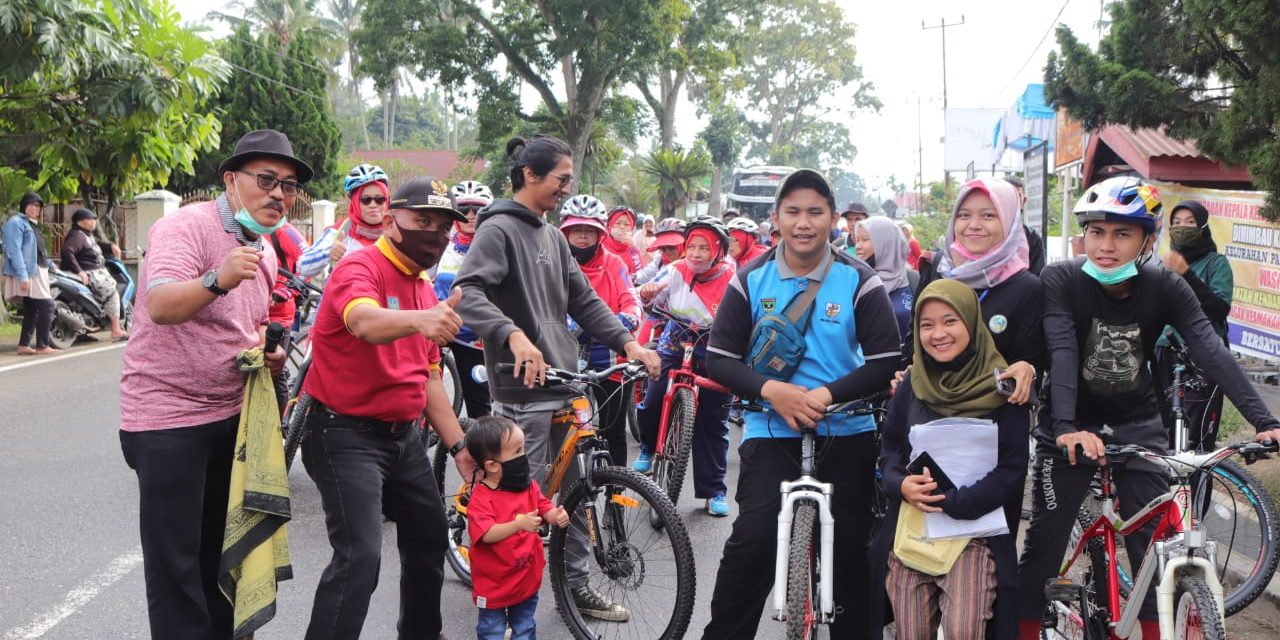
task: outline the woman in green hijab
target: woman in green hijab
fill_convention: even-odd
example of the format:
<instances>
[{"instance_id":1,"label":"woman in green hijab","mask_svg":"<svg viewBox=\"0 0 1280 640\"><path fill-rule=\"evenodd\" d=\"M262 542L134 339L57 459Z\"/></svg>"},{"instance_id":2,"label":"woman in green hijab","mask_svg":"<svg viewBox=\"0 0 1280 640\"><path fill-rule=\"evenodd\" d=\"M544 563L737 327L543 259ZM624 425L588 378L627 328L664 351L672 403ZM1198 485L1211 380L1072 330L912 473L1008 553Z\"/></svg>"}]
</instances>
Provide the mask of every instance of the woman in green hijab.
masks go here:
<instances>
[{"instance_id":1,"label":"woman in green hijab","mask_svg":"<svg viewBox=\"0 0 1280 640\"><path fill-rule=\"evenodd\" d=\"M917 357L895 393L884 425L880 464L883 490L890 506L872 548L872 584L885 584L900 640L934 639L940 626L947 638L1016 638L1017 626L1014 598L1017 563L1015 541L1028 458L1029 414L1025 407L1009 404L996 387L994 371L1006 367L984 322L976 292L958 280L942 279L929 283L916 300L913 338ZM914 426L951 418L968 418L995 423L997 446L995 468L974 483L940 490L932 470L907 471L918 452L913 452L908 436ZM943 513L957 520L974 520L1000 509L1009 533L944 543L954 549L941 568L926 572L903 564L920 565L907 556L906 546L898 537L900 512L905 522L920 522L922 514L906 512ZM879 637L887 615L884 596L873 592L873 637Z\"/></svg>"}]
</instances>

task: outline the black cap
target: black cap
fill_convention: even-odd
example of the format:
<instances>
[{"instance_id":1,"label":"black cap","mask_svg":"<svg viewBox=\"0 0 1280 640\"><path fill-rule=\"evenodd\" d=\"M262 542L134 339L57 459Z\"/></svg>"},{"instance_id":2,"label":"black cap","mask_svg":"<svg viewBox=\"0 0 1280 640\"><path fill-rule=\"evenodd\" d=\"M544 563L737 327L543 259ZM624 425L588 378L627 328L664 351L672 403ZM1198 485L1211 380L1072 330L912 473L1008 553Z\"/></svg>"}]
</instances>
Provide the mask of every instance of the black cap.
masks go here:
<instances>
[{"instance_id":1,"label":"black cap","mask_svg":"<svg viewBox=\"0 0 1280 640\"><path fill-rule=\"evenodd\" d=\"M235 147L233 155L222 162L219 167L219 174L237 170L252 158L265 157L283 160L293 165L297 173L297 180L301 183L307 183L314 175L312 168L294 155L291 143L286 135L276 130L266 129L249 132L241 137Z\"/></svg>"},{"instance_id":2,"label":"black cap","mask_svg":"<svg viewBox=\"0 0 1280 640\"><path fill-rule=\"evenodd\" d=\"M97 219L97 216L95 212L86 208L78 208L72 215L71 220L73 224L85 219Z\"/></svg>"},{"instance_id":3,"label":"black cap","mask_svg":"<svg viewBox=\"0 0 1280 640\"><path fill-rule=\"evenodd\" d=\"M820 173L811 169L798 169L787 176L779 187L775 201L775 211L780 210L780 202L785 195L798 188L809 188L814 190L827 200L830 208L834 213L836 208L833 190L824 176Z\"/></svg>"},{"instance_id":4,"label":"black cap","mask_svg":"<svg viewBox=\"0 0 1280 640\"><path fill-rule=\"evenodd\" d=\"M42 206L44 202L42 198L38 193L28 191L30 192L25 193L21 199L19 208L20 212L25 212L26 207L35 202L39 202Z\"/></svg>"},{"instance_id":5,"label":"black cap","mask_svg":"<svg viewBox=\"0 0 1280 640\"><path fill-rule=\"evenodd\" d=\"M403 209L417 211L436 211L449 216L453 221L466 222L468 217L457 210L454 199L449 193L448 187L443 181L429 177L417 177L406 182L398 187L389 205L390 209Z\"/></svg>"},{"instance_id":6,"label":"black cap","mask_svg":"<svg viewBox=\"0 0 1280 640\"><path fill-rule=\"evenodd\" d=\"M845 208L841 215L846 216L852 214L860 214L866 217L869 215L868 209L863 203L857 202L850 202Z\"/></svg>"}]
</instances>

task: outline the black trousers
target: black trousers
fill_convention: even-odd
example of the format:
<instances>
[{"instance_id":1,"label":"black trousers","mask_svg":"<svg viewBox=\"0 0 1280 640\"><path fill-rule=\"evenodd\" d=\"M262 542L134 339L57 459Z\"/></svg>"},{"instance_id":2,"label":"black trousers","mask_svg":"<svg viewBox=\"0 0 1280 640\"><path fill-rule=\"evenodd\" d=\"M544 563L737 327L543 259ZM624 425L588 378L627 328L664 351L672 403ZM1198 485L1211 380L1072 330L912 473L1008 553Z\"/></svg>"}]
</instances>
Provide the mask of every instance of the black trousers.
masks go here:
<instances>
[{"instance_id":1,"label":"black trousers","mask_svg":"<svg viewBox=\"0 0 1280 640\"><path fill-rule=\"evenodd\" d=\"M23 302L23 318L19 340L19 346L30 346L34 334L36 348L49 347L51 343L50 331L54 315L55 305L53 300L24 297Z\"/></svg>"},{"instance_id":2,"label":"black trousers","mask_svg":"<svg viewBox=\"0 0 1280 640\"><path fill-rule=\"evenodd\" d=\"M1089 490L1091 480L1097 471L1097 465L1083 462L1072 467L1059 450L1041 444L1038 448L1032 487L1033 511L1018 566L1017 613L1019 620L1040 620L1048 603L1043 590L1047 580L1057 576L1065 556L1070 535L1080 507ZM1129 518L1155 497L1169 489L1168 478L1139 462L1131 464L1133 468L1113 468L1112 475L1116 490L1117 508L1122 518ZM1129 562L1129 575L1135 576L1156 528L1154 520L1136 534L1123 539ZM1157 620L1154 584L1144 596L1139 615L1140 620Z\"/></svg>"},{"instance_id":3,"label":"black trousers","mask_svg":"<svg viewBox=\"0 0 1280 640\"><path fill-rule=\"evenodd\" d=\"M309 433L302 447L302 461L320 493L333 555L317 587L306 640L358 639L379 577L384 515L396 524L401 567L398 637L404 640L437 639L442 627L440 608L444 555L447 550L446 525L442 503L421 438L415 427L394 430L353 419L336 420L325 410L313 410L306 420Z\"/></svg>"},{"instance_id":4,"label":"black trousers","mask_svg":"<svg viewBox=\"0 0 1280 640\"><path fill-rule=\"evenodd\" d=\"M490 407L491 401L488 384L476 382L472 375L474 367L485 365L483 349L477 349L456 343L450 343L449 347L457 365L462 387L466 415L473 419L490 415Z\"/></svg>"},{"instance_id":5,"label":"black trousers","mask_svg":"<svg viewBox=\"0 0 1280 640\"><path fill-rule=\"evenodd\" d=\"M628 438L626 419L626 408L631 399L624 397L620 383L606 380L593 388L594 400L596 404L599 430L605 436L611 460L615 465L624 466L629 463Z\"/></svg>"},{"instance_id":6,"label":"black trousers","mask_svg":"<svg viewBox=\"0 0 1280 640\"><path fill-rule=\"evenodd\" d=\"M125 460L138 476L140 501L140 526L151 638L182 640L230 639L233 631L233 607L218 588L217 577L224 532L233 451L239 419L239 414L221 421L198 426L139 432L119 432Z\"/></svg>"},{"instance_id":7,"label":"black trousers","mask_svg":"<svg viewBox=\"0 0 1280 640\"><path fill-rule=\"evenodd\" d=\"M718 570L711 605L711 620L702 634L705 640L753 639L774 582L773 562L777 549L777 519L781 506L780 482L799 478L800 439L749 439L739 447L740 471L735 497L739 509ZM873 433L816 440L818 453L817 478L834 484L831 508L836 521L834 546L835 560L834 605L843 609L830 627L830 638L870 638L867 619L869 598L865 585L869 576L868 545L873 521L871 493L878 490L875 481L876 448Z\"/></svg>"}]
</instances>

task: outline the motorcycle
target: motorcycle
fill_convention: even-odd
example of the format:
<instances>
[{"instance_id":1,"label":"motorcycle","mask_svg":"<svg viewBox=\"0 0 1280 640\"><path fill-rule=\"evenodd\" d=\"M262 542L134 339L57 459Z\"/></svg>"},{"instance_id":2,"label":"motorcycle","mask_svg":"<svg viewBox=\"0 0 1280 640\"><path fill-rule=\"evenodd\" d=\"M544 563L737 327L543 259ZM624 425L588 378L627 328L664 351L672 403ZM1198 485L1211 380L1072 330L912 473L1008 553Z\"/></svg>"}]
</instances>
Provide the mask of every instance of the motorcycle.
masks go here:
<instances>
[{"instance_id":1,"label":"motorcycle","mask_svg":"<svg viewBox=\"0 0 1280 640\"><path fill-rule=\"evenodd\" d=\"M89 287L82 283L77 275L55 268L50 270L51 280L51 291L55 306L55 313L50 333L53 346L64 350L78 341L90 341L97 340L88 334L110 328L110 322L103 307L94 296ZM116 282L116 289L120 296L121 326L126 332L130 330L136 286L123 262L115 257L105 258L105 266Z\"/></svg>"}]
</instances>

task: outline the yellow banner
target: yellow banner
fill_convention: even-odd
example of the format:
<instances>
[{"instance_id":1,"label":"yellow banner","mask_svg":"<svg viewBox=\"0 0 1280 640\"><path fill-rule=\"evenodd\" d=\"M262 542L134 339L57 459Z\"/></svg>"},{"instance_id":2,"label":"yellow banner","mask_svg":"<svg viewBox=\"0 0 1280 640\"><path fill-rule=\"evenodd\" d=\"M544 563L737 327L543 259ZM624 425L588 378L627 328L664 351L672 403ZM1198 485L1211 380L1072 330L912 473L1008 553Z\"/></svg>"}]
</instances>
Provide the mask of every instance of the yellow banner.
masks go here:
<instances>
[{"instance_id":1,"label":"yellow banner","mask_svg":"<svg viewBox=\"0 0 1280 640\"><path fill-rule=\"evenodd\" d=\"M1257 214L1268 194L1257 191L1234 191L1196 188L1170 183L1156 183L1166 212L1183 200L1197 200L1204 203L1210 214L1209 226L1220 253L1229 259L1234 277L1233 303L1228 323L1228 335L1232 348L1245 354L1270 360L1280 359L1280 225L1268 222ZM1167 250L1167 232L1164 243Z\"/></svg>"}]
</instances>

